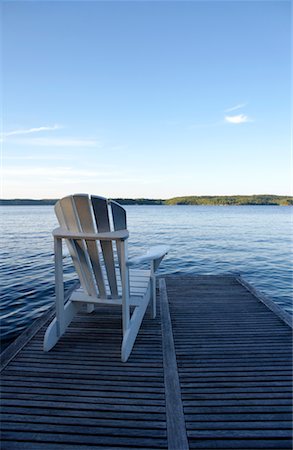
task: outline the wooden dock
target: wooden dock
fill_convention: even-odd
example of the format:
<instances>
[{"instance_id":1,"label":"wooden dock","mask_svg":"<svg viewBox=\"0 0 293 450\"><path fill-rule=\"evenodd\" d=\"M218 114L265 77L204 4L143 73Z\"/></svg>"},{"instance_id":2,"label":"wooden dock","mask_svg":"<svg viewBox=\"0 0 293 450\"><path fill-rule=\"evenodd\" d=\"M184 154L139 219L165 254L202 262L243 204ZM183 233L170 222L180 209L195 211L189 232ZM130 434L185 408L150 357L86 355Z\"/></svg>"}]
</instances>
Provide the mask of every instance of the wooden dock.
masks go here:
<instances>
[{"instance_id":1,"label":"wooden dock","mask_svg":"<svg viewBox=\"0 0 293 450\"><path fill-rule=\"evenodd\" d=\"M169 449L173 450L204 449L292 449L292 331L289 325L292 318L269 301L257 298L253 289L233 276L169 276L159 280L158 317L153 321L146 315L130 358L127 363L120 362L121 316L118 307L100 307L92 314L80 313L53 350L48 353L41 351L47 317L36 324L3 353L2 390L2 450L17 449L48 450L107 449Z\"/></svg>"}]
</instances>

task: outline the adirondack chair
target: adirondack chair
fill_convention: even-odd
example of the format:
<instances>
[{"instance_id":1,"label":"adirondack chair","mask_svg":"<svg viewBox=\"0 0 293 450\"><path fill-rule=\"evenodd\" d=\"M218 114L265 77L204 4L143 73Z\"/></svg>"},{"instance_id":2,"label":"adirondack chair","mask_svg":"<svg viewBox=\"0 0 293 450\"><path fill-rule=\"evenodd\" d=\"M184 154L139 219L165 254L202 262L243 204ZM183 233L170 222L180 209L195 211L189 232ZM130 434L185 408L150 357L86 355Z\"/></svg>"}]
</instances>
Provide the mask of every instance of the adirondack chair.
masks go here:
<instances>
[{"instance_id":1,"label":"adirondack chair","mask_svg":"<svg viewBox=\"0 0 293 450\"><path fill-rule=\"evenodd\" d=\"M53 231L54 241L55 267L56 316L47 329L44 339L44 350L49 351L58 341L83 304L87 304L87 311L92 312L95 306L100 304L115 305L122 305L122 329L123 335L121 351L121 360L126 362L131 352L146 310L149 303L151 303L151 314L154 319L156 315L156 278L155 273L161 261L169 249L165 246L152 247L144 256L128 259L127 246L129 234L127 230L126 217L126 211L117 203L101 197L79 194L66 197L58 201L54 208L60 227ZM71 295L68 301L64 305L64 294L62 256L62 240L65 240L81 285ZM149 270L136 269L132 267L147 262L150 266Z\"/></svg>"}]
</instances>

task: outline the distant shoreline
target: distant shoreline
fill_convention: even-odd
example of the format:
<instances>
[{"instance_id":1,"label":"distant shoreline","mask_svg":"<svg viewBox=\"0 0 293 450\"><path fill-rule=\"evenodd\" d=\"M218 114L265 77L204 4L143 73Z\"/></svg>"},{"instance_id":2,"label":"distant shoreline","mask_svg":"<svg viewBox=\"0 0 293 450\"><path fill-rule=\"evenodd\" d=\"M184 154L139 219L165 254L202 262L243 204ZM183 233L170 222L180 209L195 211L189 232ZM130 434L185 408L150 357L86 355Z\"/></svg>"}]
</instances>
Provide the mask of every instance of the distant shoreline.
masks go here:
<instances>
[{"instance_id":1,"label":"distant shoreline","mask_svg":"<svg viewBox=\"0 0 293 450\"><path fill-rule=\"evenodd\" d=\"M202 206L206 205L211 206L245 206L258 205L293 206L293 197L289 196L267 195L245 195L241 196L235 195L237 196L194 196L176 197L164 200L162 199L151 199L141 198L137 199L121 198L112 199L123 205L185 205ZM37 200L31 199L0 199L0 206L15 206L54 205L59 199L41 199Z\"/></svg>"}]
</instances>

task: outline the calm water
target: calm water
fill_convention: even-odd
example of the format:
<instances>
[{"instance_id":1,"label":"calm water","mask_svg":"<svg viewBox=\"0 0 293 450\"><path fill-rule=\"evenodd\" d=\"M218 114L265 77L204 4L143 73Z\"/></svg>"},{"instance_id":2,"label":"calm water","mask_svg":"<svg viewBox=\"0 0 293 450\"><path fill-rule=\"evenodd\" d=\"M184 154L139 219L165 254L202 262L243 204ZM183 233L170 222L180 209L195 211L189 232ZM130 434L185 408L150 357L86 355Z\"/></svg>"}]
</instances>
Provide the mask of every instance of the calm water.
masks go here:
<instances>
[{"instance_id":1,"label":"calm water","mask_svg":"<svg viewBox=\"0 0 293 450\"><path fill-rule=\"evenodd\" d=\"M227 273L240 274L253 285L288 311L292 311L292 208L288 207L253 206L229 207L191 206L127 206L127 213L130 236L129 244L131 256L138 255L152 244L169 244L172 250L161 265L160 273L218 274ZM52 304L54 299L53 245L51 231L57 225L52 206L0 206L2 235L1 258L1 300L2 336L3 340L12 339ZM76 278L67 255L64 261L67 285Z\"/></svg>"}]
</instances>

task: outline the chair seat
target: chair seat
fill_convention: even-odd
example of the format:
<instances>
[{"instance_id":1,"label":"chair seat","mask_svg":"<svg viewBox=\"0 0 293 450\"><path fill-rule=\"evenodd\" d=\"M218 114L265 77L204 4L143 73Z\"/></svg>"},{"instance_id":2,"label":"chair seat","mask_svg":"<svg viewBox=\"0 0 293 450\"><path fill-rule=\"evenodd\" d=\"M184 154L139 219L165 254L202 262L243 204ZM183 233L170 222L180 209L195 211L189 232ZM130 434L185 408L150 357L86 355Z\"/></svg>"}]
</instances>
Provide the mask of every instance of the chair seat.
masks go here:
<instances>
[{"instance_id":1,"label":"chair seat","mask_svg":"<svg viewBox=\"0 0 293 450\"><path fill-rule=\"evenodd\" d=\"M129 270L130 286L130 297L133 296L144 296L148 288L150 281L151 274L151 270L146 270L131 269ZM119 278L118 281L118 291L119 295L122 295L122 291L121 282Z\"/></svg>"},{"instance_id":2,"label":"chair seat","mask_svg":"<svg viewBox=\"0 0 293 450\"><path fill-rule=\"evenodd\" d=\"M150 286L150 282L151 270L147 270L129 269L130 293L130 304L135 305L139 302L139 298L143 298L146 294ZM84 302L99 303L116 304L121 305L122 293L122 288L120 276L117 276L118 299L114 299L110 292L110 288L108 283L106 283L106 288L107 298L103 298L98 295L95 297L91 297L86 293L82 287L80 287L74 291L70 298L71 301Z\"/></svg>"}]
</instances>

